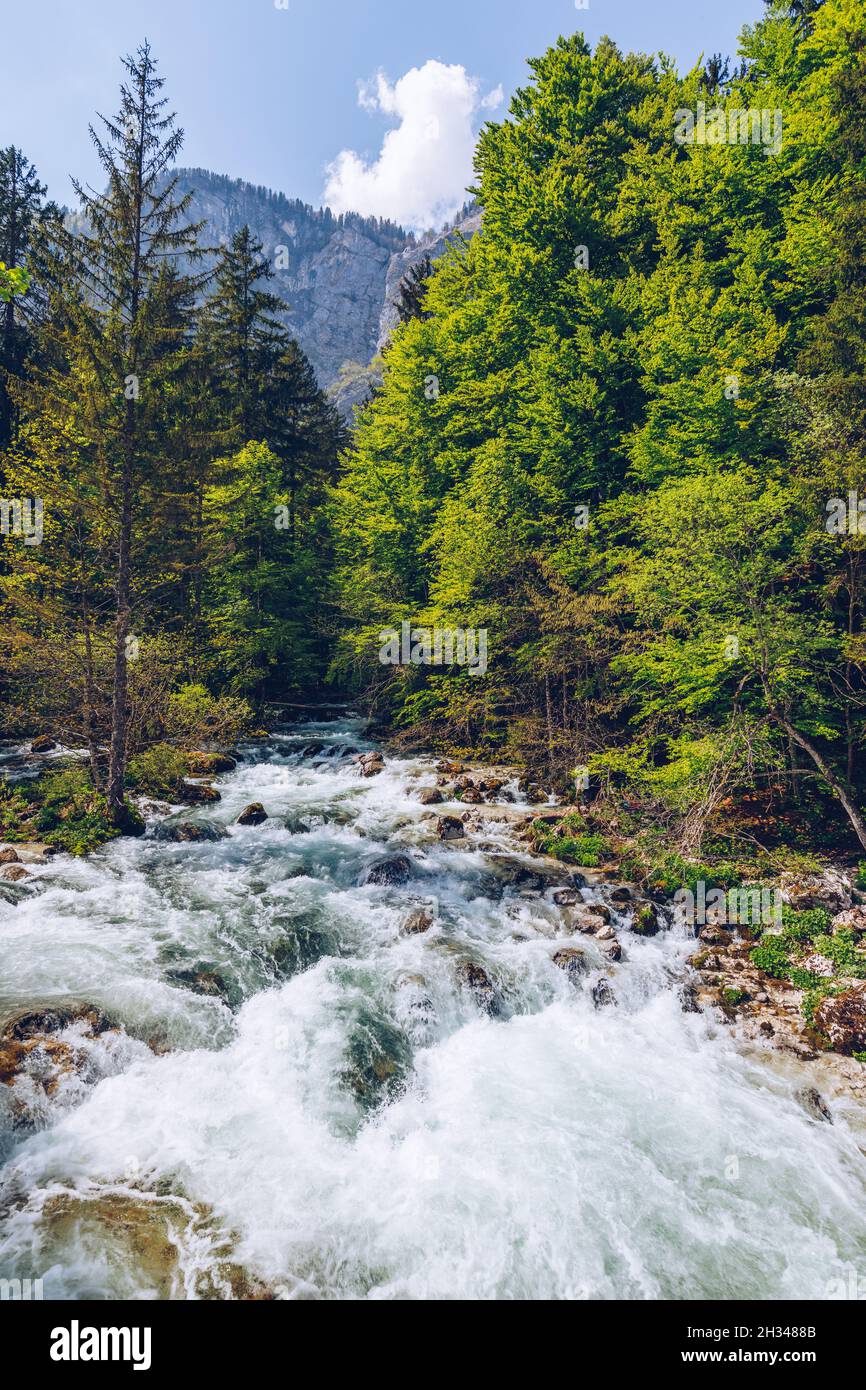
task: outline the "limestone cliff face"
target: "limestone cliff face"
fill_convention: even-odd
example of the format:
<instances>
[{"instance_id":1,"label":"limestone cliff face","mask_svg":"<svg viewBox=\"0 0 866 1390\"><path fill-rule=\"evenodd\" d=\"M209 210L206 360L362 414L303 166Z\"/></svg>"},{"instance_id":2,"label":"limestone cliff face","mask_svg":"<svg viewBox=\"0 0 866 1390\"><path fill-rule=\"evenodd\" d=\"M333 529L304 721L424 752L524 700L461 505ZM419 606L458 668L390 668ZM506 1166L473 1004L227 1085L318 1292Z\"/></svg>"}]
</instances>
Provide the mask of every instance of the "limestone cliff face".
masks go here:
<instances>
[{"instance_id":1,"label":"limestone cliff face","mask_svg":"<svg viewBox=\"0 0 866 1390\"><path fill-rule=\"evenodd\" d=\"M481 218L476 208L468 208L454 229L418 240L387 220L353 214L335 215L328 209L317 209L280 193L200 169L180 169L178 194L191 192L190 220L202 223L201 244L214 248L226 243L246 223L260 241L275 273L269 288L287 302L284 321L312 363L320 385L329 391L348 420L380 381L380 364L375 360L399 320L394 304L402 276L416 263L441 256L458 232L468 239L479 229Z\"/></svg>"},{"instance_id":2,"label":"limestone cliff face","mask_svg":"<svg viewBox=\"0 0 866 1390\"><path fill-rule=\"evenodd\" d=\"M412 241L403 229L383 220L350 214L338 217L326 209L318 210L282 194L202 170L180 170L179 192L192 192L191 220L204 222L200 240L211 247L226 243L245 224L249 224L276 272L269 288L288 303L284 320L310 360L322 387L332 385L346 360L368 363L376 351L388 268L393 253L406 250Z\"/></svg>"}]
</instances>

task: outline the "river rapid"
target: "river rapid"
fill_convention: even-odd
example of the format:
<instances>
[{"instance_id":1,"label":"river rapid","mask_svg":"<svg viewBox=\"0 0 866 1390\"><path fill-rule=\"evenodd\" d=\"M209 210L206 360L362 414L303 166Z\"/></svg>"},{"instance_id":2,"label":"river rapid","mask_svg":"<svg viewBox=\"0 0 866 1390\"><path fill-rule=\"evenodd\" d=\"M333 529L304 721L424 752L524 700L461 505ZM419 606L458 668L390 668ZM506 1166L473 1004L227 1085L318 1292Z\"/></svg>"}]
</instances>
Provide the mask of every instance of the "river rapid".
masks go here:
<instances>
[{"instance_id":1,"label":"river rapid","mask_svg":"<svg viewBox=\"0 0 866 1390\"><path fill-rule=\"evenodd\" d=\"M437 781L432 758L390 758L380 775L362 779L353 755L371 747L361 721L347 718L276 733L218 782L223 801L182 815L228 828L224 839L191 843L124 839L81 861L60 855L0 904L0 1022L25 1009L76 999L98 1006L117 1026L93 1038L69 1025L85 1062L46 1088L34 1072L0 1088L0 1278L42 1278L45 1298L560 1299L819 1299L866 1266L866 1161L854 1113L836 1104L830 1124L812 1116L797 1095L812 1079L808 1064L741 1045L718 1015L684 1010L681 990L693 941L676 926L645 940L628 931L627 909L603 882L582 889L585 902L606 902L623 946L622 961L613 964L591 936L571 937L550 889L532 892L506 871L532 863L507 825L471 808L479 827L452 843L438 840L435 817L466 808L420 805L418 790ZM388 852L410 857L408 882L362 884L366 869ZM426 902L436 919L426 933L401 933L407 914ZM270 818L258 827L233 824L251 801L262 801ZM568 944L583 950L579 971L563 970L552 957ZM466 963L482 967L494 991L485 996L467 979Z\"/></svg>"}]
</instances>

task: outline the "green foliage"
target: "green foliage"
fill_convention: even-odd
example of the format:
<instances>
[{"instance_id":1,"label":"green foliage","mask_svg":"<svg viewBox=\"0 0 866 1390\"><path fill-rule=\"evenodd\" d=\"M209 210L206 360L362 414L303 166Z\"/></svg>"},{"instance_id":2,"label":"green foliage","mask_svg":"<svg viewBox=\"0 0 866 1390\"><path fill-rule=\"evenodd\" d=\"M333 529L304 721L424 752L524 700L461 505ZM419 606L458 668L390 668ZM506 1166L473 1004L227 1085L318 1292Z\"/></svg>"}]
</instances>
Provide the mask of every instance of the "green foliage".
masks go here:
<instances>
[{"instance_id":1,"label":"green foliage","mask_svg":"<svg viewBox=\"0 0 866 1390\"><path fill-rule=\"evenodd\" d=\"M134 756L130 761L127 774L127 783L135 790L157 798L176 799L182 787L188 768L188 759L181 751L169 744L158 744Z\"/></svg>"},{"instance_id":2,"label":"green foliage","mask_svg":"<svg viewBox=\"0 0 866 1390\"><path fill-rule=\"evenodd\" d=\"M533 822L532 831L534 846L539 852L567 862L589 867L597 867L603 857L610 849L605 837L597 833L576 835L572 832L582 828L583 822L581 816L567 815L555 826L548 826L539 821Z\"/></svg>"},{"instance_id":3,"label":"green foliage","mask_svg":"<svg viewBox=\"0 0 866 1390\"><path fill-rule=\"evenodd\" d=\"M500 745L564 787L576 764L677 830L695 858L720 809L751 789L834 798L864 841L866 827L844 791L851 763L858 800L866 793L861 754L866 702L866 569L863 537L827 532L825 501L858 486L866 466L866 313L862 312L866 198L862 142L866 24L859 0L825 0L808 27L776 10L743 33L746 66L714 94L722 108L783 110L785 134L772 154L751 144L676 145L673 114L702 97L699 69L679 77L671 64L568 36L530 63L531 81L515 95L507 119L485 125L475 158L483 231L438 262L424 283L423 314L400 325L385 353L382 389L362 414L334 496L339 595L345 624L334 669L357 680L392 723ZM440 693L449 675L378 665L376 632L405 618L427 625L489 628L489 674Z\"/></svg>"},{"instance_id":4,"label":"green foliage","mask_svg":"<svg viewBox=\"0 0 866 1390\"><path fill-rule=\"evenodd\" d=\"M37 840L75 855L85 855L121 833L112 822L105 797L94 789L88 770L74 765L43 776L36 781L20 784L13 789L0 783L0 833L4 839L16 842ZM133 813L127 809L131 820L135 819Z\"/></svg>"},{"instance_id":5,"label":"green foliage","mask_svg":"<svg viewBox=\"0 0 866 1390\"><path fill-rule=\"evenodd\" d=\"M728 889L739 885L740 875L737 866L722 861L711 865L701 862L693 863L686 860L679 854L669 851L661 854L648 871L645 880L650 888L670 897L679 889L685 888L696 893L698 883L703 882L707 891L714 888Z\"/></svg>"},{"instance_id":6,"label":"green foliage","mask_svg":"<svg viewBox=\"0 0 866 1390\"><path fill-rule=\"evenodd\" d=\"M782 933L787 942L807 943L815 940L828 931L832 921L832 916L827 910L819 908L798 911L785 904L782 908Z\"/></svg>"},{"instance_id":7,"label":"green foliage","mask_svg":"<svg viewBox=\"0 0 866 1390\"><path fill-rule=\"evenodd\" d=\"M186 749L196 749L209 743L232 744L251 730L254 720L254 711L244 699L228 695L215 696L202 684L187 684L170 695L165 723L166 731Z\"/></svg>"},{"instance_id":8,"label":"green foliage","mask_svg":"<svg viewBox=\"0 0 866 1390\"><path fill-rule=\"evenodd\" d=\"M23 267L7 268L5 264L0 260L0 301L7 302L14 296L25 294L30 284L29 272Z\"/></svg>"},{"instance_id":9,"label":"green foliage","mask_svg":"<svg viewBox=\"0 0 866 1390\"><path fill-rule=\"evenodd\" d=\"M842 979L866 977L866 955L857 950L857 934L844 929L830 936L831 914L823 909L811 909L798 912L785 905L782 915L783 921L782 932L773 934L765 932L750 952L752 964L773 978L786 980L795 988L803 991L802 1011L806 1022L813 1023L815 1010L822 999L843 989ZM804 968L802 963L813 953L832 963L834 975L820 975Z\"/></svg>"},{"instance_id":10,"label":"green foliage","mask_svg":"<svg viewBox=\"0 0 866 1390\"><path fill-rule=\"evenodd\" d=\"M759 969L773 977L779 979L787 978L791 967L791 961L789 953L789 943L780 935L765 935L757 946L752 949L751 958L754 965Z\"/></svg>"}]
</instances>

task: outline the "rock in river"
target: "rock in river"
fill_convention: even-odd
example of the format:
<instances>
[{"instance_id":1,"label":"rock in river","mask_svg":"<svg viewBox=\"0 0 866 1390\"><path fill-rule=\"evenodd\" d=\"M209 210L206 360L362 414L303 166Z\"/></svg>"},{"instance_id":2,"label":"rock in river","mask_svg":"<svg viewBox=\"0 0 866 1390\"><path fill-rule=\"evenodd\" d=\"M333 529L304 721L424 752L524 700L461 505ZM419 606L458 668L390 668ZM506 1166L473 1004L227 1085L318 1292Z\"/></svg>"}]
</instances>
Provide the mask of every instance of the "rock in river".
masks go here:
<instances>
[{"instance_id":1,"label":"rock in river","mask_svg":"<svg viewBox=\"0 0 866 1390\"><path fill-rule=\"evenodd\" d=\"M237 818L236 824L247 826L256 826L268 819L268 814L260 802L253 802L243 809Z\"/></svg>"},{"instance_id":2,"label":"rock in river","mask_svg":"<svg viewBox=\"0 0 866 1390\"><path fill-rule=\"evenodd\" d=\"M434 918L429 909L421 907L412 911L402 923L400 929L401 933L409 935L426 932L433 926Z\"/></svg>"},{"instance_id":3,"label":"rock in river","mask_svg":"<svg viewBox=\"0 0 866 1390\"><path fill-rule=\"evenodd\" d=\"M178 842L214 842L226 838L226 830L209 822L201 822L178 820L171 820L159 824L154 831L154 838L161 841Z\"/></svg>"},{"instance_id":4,"label":"rock in river","mask_svg":"<svg viewBox=\"0 0 866 1390\"><path fill-rule=\"evenodd\" d=\"M359 885L378 884L388 886L397 885L407 882L412 872L412 861L405 854L396 854L383 857L364 869L359 878Z\"/></svg>"},{"instance_id":5,"label":"rock in river","mask_svg":"<svg viewBox=\"0 0 866 1390\"><path fill-rule=\"evenodd\" d=\"M465 832L463 824L457 817L451 816L444 816L439 818L437 828L437 833L440 839L445 840L453 840L464 838Z\"/></svg>"}]
</instances>

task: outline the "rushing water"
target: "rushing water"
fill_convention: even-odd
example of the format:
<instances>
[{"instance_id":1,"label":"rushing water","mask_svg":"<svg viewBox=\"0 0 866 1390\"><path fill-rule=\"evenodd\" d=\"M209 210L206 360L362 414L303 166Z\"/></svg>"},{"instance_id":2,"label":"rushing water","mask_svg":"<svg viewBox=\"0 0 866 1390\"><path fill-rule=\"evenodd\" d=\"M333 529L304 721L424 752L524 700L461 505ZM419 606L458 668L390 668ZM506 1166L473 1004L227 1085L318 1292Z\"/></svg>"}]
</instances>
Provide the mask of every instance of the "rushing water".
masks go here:
<instances>
[{"instance_id":1,"label":"rushing water","mask_svg":"<svg viewBox=\"0 0 866 1390\"><path fill-rule=\"evenodd\" d=\"M278 735L220 781L222 803L186 815L232 828L214 843L116 842L84 862L61 857L35 875L15 906L0 901L0 1016L69 998L97 1005L122 1027L94 1039L78 1036L87 1064L46 1091L28 1077L0 1091L0 1277L43 1277L46 1298L247 1296L263 1289L284 1298L823 1298L831 1281L866 1269L866 1162L846 1112L829 1124L810 1117L795 1094L810 1072L737 1046L729 1030L708 1015L683 1011L678 989L690 943L674 930L647 941L630 934L611 902L624 949L622 963L611 965L591 937L577 936L587 968L575 977L551 959L565 945L563 916L550 900L505 884L502 869L517 852L503 824L490 824L465 840L441 844L416 791L436 781L431 759L389 760L384 774L361 780L351 754L368 747L361 724L347 719ZM358 885L366 867L385 851L409 854L413 876L400 886ZM468 960L484 967L496 990L492 1013L460 974ZM400 934L407 912L432 898L438 919L426 934ZM251 800L263 802L271 818L259 827L235 827L234 817ZM606 976L616 1002L598 1008L592 986ZM311 740L326 744L325 754L300 755ZM602 886L583 890L586 899L607 899Z\"/></svg>"}]
</instances>

